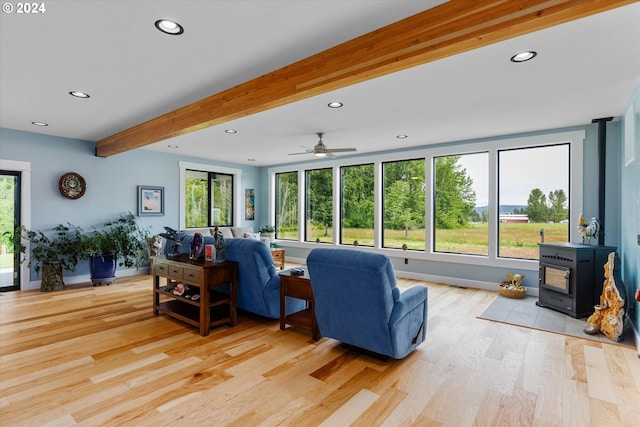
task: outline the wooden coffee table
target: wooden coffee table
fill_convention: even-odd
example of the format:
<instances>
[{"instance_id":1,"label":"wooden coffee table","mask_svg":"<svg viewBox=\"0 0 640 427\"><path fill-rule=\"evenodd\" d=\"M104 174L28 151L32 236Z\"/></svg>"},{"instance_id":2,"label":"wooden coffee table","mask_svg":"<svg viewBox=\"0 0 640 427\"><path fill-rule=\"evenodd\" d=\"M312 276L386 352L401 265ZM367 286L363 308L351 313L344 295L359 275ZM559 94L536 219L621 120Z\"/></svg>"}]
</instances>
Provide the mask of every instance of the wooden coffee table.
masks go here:
<instances>
[{"instance_id":1,"label":"wooden coffee table","mask_svg":"<svg viewBox=\"0 0 640 427\"><path fill-rule=\"evenodd\" d=\"M311 331L313 340L317 340L321 337L317 324L315 314L315 303L308 272L305 268L305 274L302 276L297 276L291 275L290 271L284 272L280 274L280 329L284 330L286 324L303 329ZM290 297L300 299L307 301L307 308L291 314L286 315L286 297Z\"/></svg>"}]
</instances>

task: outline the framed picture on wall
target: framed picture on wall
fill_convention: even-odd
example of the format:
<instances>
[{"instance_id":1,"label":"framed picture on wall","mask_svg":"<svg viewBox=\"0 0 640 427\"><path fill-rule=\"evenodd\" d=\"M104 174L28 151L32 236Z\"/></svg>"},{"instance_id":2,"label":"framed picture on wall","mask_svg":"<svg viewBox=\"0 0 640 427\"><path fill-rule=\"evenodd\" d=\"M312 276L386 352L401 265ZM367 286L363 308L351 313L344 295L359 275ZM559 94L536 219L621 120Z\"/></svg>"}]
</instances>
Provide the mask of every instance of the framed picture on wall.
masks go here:
<instances>
[{"instance_id":1,"label":"framed picture on wall","mask_svg":"<svg viewBox=\"0 0 640 427\"><path fill-rule=\"evenodd\" d=\"M141 185L137 187L138 209L138 216L164 216L164 187L148 186Z\"/></svg>"},{"instance_id":2,"label":"framed picture on wall","mask_svg":"<svg viewBox=\"0 0 640 427\"><path fill-rule=\"evenodd\" d=\"M255 193L254 189L250 189L246 188L245 191L245 220L255 220L255 209L254 205L255 197Z\"/></svg>"}]
</instances>

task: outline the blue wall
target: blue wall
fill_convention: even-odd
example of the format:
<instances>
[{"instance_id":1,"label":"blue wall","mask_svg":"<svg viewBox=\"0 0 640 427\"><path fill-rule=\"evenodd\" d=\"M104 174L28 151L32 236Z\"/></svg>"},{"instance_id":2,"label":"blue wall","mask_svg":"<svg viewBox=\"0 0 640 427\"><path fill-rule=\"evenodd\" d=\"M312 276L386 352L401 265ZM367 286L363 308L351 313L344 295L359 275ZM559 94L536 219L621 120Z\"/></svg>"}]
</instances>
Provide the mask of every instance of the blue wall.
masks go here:
<instances>
[{"instance_id":1,"label":"blue wall","mask_svg":"<svg viewBox=\"0 0 640 427\"><path fill-rule=\"evenodd\" d=\"M237 186L244 195L244 188L258 188L258 168L207 160L199 158L183 157L139 149L102 159L94 155L95 143L91 142L5 129L0 129L0 159L31 162L31 229L45 231L61 223L71 223L87 230L94 226L98 226L127 212L137 213L137 185L161 186L165 188L165 215L157 217L142 217L139 222L154 234L164 231L163 226L179 227L179 161L183 161L242 169L242 182ZM77 172L86 179L87 190L84 196L76 200L65 199L58 191L58 180L65 172ZM73 272L65 272L65 277L88 274L88 264L83 263ZM239 225L256 227L256 221L244 221ZM33 271L30 280L35 281L40 279Z\"/></svg>"}]
</instances>

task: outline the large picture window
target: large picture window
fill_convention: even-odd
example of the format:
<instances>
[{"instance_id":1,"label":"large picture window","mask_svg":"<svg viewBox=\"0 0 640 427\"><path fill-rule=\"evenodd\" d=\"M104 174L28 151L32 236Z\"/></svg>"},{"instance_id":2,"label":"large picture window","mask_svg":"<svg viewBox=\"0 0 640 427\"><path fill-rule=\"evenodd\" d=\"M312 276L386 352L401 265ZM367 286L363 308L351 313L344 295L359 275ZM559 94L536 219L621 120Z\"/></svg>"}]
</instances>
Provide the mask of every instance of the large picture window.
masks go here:
<instances>
[{"instance_id":1,"label":"large picture window","mask_svg":"<svg viewBox=\"0 0 640 427\"><path fill-rule=\"evenodd\" d=\"M569 241L569 144L505 150L498 151L499 213L499 225L498 229L499 239L498 253L500 257L534 259L539 259L539 244L542 232L546 243L564 243Z\"/></svg>"},{"instance_id":2,"label":"large picture window","mask_svg":"<svg viewBox=\"0 0 640 427\"><path fill-rule=\"evenodd\" d=\"M488 227L488 192L489 188L488 159L488 153L475 153L450 156L443 156L434 158L434 187L435 191L434 212L434 252L460 253L478 255L488 255L489 234Z\"/></svg>"},{"instance_id":3,"label":"large picture window","mask_svg":"<svg viewBox=\"0 0 640 427\"><path fill-rule=\"evenodd\" d=\"M276 173L276 238L284 240L299 240L298 205L298 172Z\"/></svg>"},{"instance_id":4,"label":"large picture window","mask_svg":"<svg viewBox=\"0 0 640 427\"><path fill-rule=\"evenodd\" d=\"M212 172L192 170L185 170L185 228L192 228L216 226L233 226L233 196L234 192L233 175Z\"/></svg>"},{"instance_id":5,"label":"large picture window","mask_svg":"<svg viewBox=\"0 0 640 427\"><path fill-rule=\"evenodd\" d=\"M333 242L333 172L331 168L322 169L307 170L305 174L305 212L306 216L305 227L305 240L310 242L329 243Z\"/></svg>"},{"instance_id":6,"label":"large picture window","mask_svg":"<svg viewBox=\"0 0 640 427\"><path fill-rule=\"evenodd\" d=\"M374 164L365 164L363 165L341 167L341 227L340 244L355 244L365 246L374 246Z\"/></svg>"},{"instance_id":7,"label":"large picture window","mask_svg":"<svg viewBox=\"0 0 640 427\"><path fill-rule=\"evenodd\" d=\"M383 163L383 216L384 220L383 247L401 249L405 244L407 249L425 250L425 159L416 159Z\"/></svg>"}]
</instances>

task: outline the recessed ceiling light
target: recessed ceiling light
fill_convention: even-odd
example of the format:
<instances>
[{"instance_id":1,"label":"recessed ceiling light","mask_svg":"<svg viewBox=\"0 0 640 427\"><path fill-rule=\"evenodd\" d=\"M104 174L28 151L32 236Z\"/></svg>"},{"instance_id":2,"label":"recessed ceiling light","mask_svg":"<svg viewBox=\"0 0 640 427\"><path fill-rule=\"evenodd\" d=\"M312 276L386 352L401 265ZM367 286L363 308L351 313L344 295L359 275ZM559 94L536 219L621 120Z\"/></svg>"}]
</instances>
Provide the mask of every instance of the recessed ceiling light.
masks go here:
<instances>
[{"instance_id":1,"label":"recessed ceiling light","mask_svg":"<svg viewBox=\"0 0 640 427\"><path fill-rule=\"evenodd\" d=\"M183 34L184 30L182 26L176 22L169 20L165 19L161 19L154 22L157 29L167 34L174 35L178 35Z\"/></svg>"},{"instance_id":2,"label":"recessed ceiling light","mask_svg":"<svg viewBox=\"0 0 640 427\"><path fill-rule=\"evenodd\" d=\"M537 54L537 52L533 51L526 51L516 54L509 59L513 62L525 62L530 60L534 58Z\"/></svg>"},{"instance_id":3,"label":"recessed ceiling light","mask_svg":"<svg viewBox=\"0 0 640 427\"><path fill-rule=\"evenodd\" d=\"M70 91L69 94L75 97L80 98L89 98L90 96L90 95L84 92L80 91Z\"/></svg>"},{"instance_id":4,"label":"recessed ceiling light","mask_svg":"<svg viewBox=\"0 0 640 427\"><path fill-rule=\"evenodd\" d=\"M237 133L237 130L233 129L226 129L225 132L226 133L230 134L234 134Z\"/></svg>"},{"instance_id":5,"label":"recessed ceiling light","mask_svg":"<svg viewBox=\"0 0 640 427\"><path fill-rule=\"evenodd\" d=\"M176 149L180 147L177 145L168 145L167 147L172 149Z\"/></svg>"},{"instance_id":6,"label":"recessed ceiling light","mask_svg":"<svg viewBox=\"0 0 640 427\"><path fill-rule=\"evenodd\" d=\"M331 102L327 105L331 108L341 108L343 105L343 103L339 102Z\"/></svg>"},{"instance_id":7,"label":"recessed ceiling light","mask_svg":"<svg viewBox=\"0 0 640 427\"><path fill-rule=\"evenodd\" d=\"M408 135L400 134L401 135L397 135L396 138L399 139L404 139L408 138Z\"/></svg>"},{"instance_id":8,"label":"recessed ceiling light","mask_svg":"<svg viewBox=\"0 0 640 427\"><path fill-rule=\"evenodd\" d=\"M48 126L48 124L44 122L34 121L31 123L36 126L40 126L43 127Z\"/></svg>"}]
</instances>

